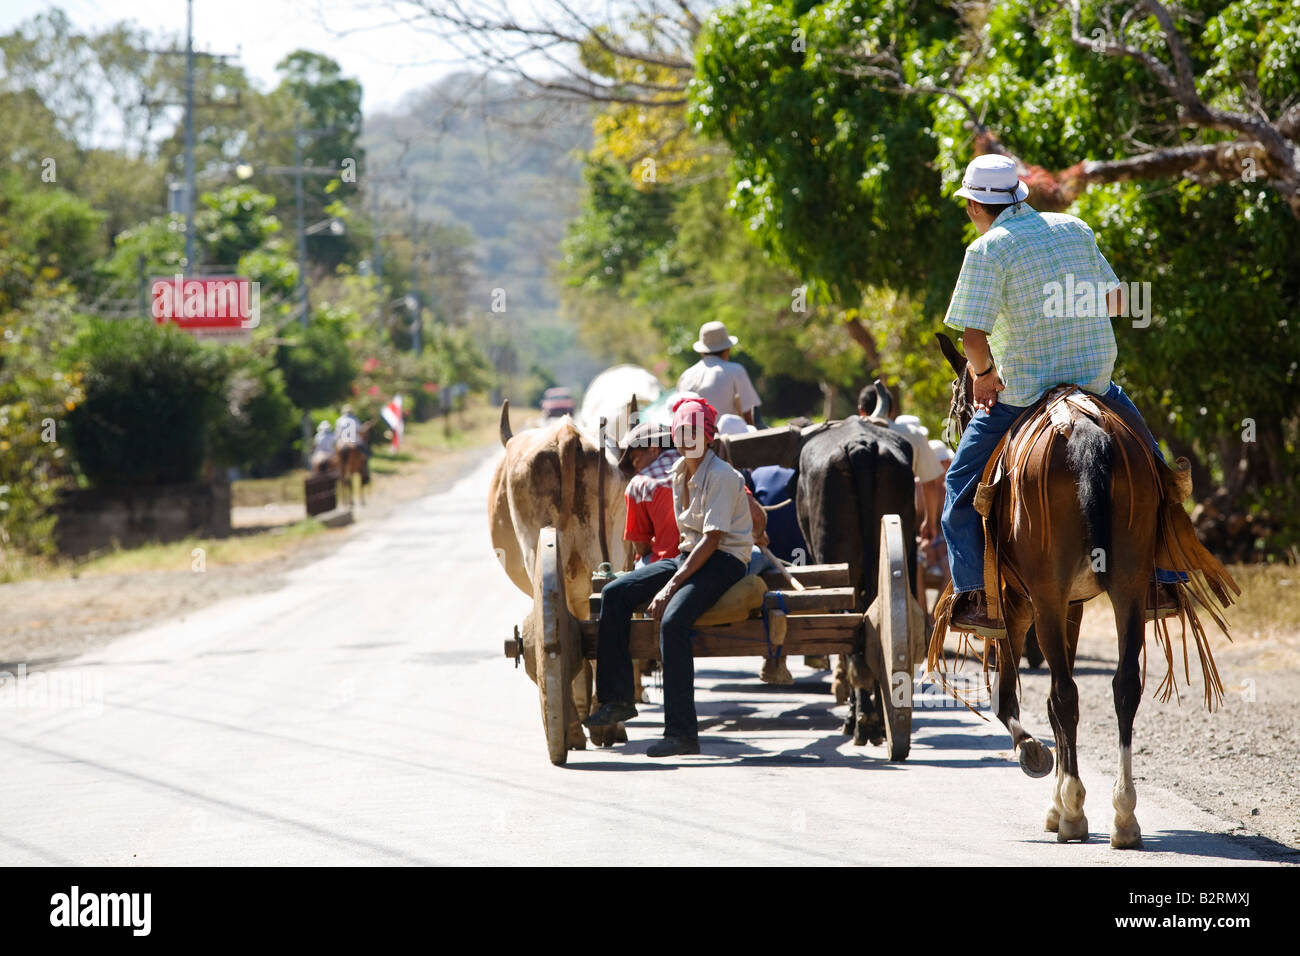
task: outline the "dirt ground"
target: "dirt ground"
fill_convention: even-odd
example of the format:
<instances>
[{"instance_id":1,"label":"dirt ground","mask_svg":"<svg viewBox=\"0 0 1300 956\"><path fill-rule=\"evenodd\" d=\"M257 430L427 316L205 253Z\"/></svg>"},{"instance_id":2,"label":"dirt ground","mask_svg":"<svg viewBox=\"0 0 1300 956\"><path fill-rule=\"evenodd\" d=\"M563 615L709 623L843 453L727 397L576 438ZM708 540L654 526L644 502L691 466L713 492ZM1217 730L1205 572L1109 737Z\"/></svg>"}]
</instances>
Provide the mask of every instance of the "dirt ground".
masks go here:
<instances>
[{"instance_id":1,"label":"dirt ground","mask_svg":"<svg viewBox=\"0 0 1300 956\"><path fill-rule=\"evenodd\" d=\"M0 670L12 671L20 661L31 667L71 658L111 641L115 637L164 619L181 619L217 600L278 589L287 572L321 557L402 503L447 487L484 457L496 451L495 428L476 418L467 436L473 441L465 447L418 455L390 473L374 476L365 507L356 509L357 522L344 528L322 530L310 535L292 536L284 521L302 518L301 503L268 508L263 530L253 532L257 508L242 508L236 526L265 537L268 545L283 535L283 548L266 548L277 553L266 559L225 564L216 560L207 561L202 573L194 573L186 548L177 549L172 569L134 570L122 573L97 573L72 569L53 575L0 585Z\"/></svg>"},{"instance_id":2,"label":"dirt ground","mask_svg":"<svg viewBox=\"0 0 1300 956\"><path fill-rule=\"evenodd\" d=\"M1158 651L1148 658L1145 692L1135 721L1133 766L1138 795L1137 815L1140 822L1143 783L1164 788L1223 818L1238 822L1238 835L1257 838L1268 855L1300 863L1300 776L1296 768L1296 746L1300 739L1300 629L1234 632L1231 644L1211 623L1207 628L1225 693L1217 712L1206 711L1203 683L1193 645L1189 682L1185 680L1178 625L1171 628L1178 676L1178 696L1163 703L1154 694L1165 672L1164 658ZM1079 747L1084 760L1106 772L1105 778L1086 779L1088 816L1094 832L1107 832L1111 816L1110 789L1118 759L1118 735L1111 685L1117 658L1114 622L1109 603L1103 595L1086 607L1075 671L1080 697ZM1033 670L1021 666L1021 711L1028 730L1055 748L1045 705L1051 683L1045 665Z\"/></svg>"}]
</instances>

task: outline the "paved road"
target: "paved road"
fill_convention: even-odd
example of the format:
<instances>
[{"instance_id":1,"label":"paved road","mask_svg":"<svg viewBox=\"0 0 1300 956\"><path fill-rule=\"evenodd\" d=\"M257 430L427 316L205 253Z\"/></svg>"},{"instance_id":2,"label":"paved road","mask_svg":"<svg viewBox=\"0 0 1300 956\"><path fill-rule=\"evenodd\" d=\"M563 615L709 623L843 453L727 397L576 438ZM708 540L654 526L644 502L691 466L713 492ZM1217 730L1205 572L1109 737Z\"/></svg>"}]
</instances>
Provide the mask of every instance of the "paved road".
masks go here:
<instances>
[{"instance_id":1,"label":"paved road","mask_svg":"<svg viewBox=\"0 0 1300 956\"><path fill-rule=\"evenodd\" d=\"M643 750L661 731L659 706L651 704L631 726L632 743L614 750L574 753L566 770L546 761L535 687L501 655L502 642L529 604L498 568L488 542L484 500L494 454L448 491L419 500L356 532L337 552L294 573L283 590L215 604L192 616L140 632L27 681L0 709L0 864L503 864L658 863L1231 865L1259 861L1249 846L1223 835L1230 825L1140 781L1138 814L1149 849L1121 854L1108 848L1110 772L1086 767L1093 841L1061 847L1041 827L1050 783L1026 778L1007 757L1005 736L965 711L934 708L918 714L912 756L903 766L886 762L881 748L854 748L836 732L839 718L829 710L826 677L796 666L797 686L773 689L756 681L757 661L704 661L698 676L704 755L666 762L650 761ZM42 689L83 695L81 706L37 706Z\"/></svg>"}]
</instances>

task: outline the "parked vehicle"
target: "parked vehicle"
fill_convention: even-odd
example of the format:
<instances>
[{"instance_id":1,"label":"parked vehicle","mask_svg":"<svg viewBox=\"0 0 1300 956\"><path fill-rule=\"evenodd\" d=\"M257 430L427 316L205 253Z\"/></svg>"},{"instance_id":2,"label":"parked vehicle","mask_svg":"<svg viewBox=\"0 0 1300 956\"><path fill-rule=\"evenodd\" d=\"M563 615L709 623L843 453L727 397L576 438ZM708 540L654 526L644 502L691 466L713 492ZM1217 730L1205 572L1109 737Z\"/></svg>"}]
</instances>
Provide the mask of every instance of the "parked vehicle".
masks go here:
<instances>
[{"instance_id":1,"label":"parked vehicle","mask_svg":"<svg viewBox=\"0 0 1300 956\"><path fill-rule=\"evenodd\" d=\"M571 395L570 389L566 387L553 387L545 390L541 403L541 407L544 417L549 418L561 417L566 414L573 414L577 406Z\"/></svg>"}]
</instances>

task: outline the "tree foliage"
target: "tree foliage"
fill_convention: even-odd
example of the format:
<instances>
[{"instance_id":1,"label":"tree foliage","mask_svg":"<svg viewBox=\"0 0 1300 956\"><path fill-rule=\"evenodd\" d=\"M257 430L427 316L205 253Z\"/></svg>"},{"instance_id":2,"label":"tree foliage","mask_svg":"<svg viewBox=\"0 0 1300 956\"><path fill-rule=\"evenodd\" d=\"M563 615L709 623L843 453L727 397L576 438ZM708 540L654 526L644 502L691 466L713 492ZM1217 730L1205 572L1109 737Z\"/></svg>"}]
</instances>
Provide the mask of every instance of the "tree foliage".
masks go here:
<instances>
[{"instance_id":1,"label":"tree foliage","mask_svg":"<svg viewBox=\"0 0 1300 956\"><path fill-rule=\"evenodd\" d=\"M67 359L79 374L85 398L68 413L70 443L81 472L95 485L152 484L193 481L198 477L206 454L211 425L222 412L221 393L225 375L221 355L173 327L143 322L92 320L73 344Z\"/></svg>"},{"instance_id":2,"label":"tree foliage","mask_svg":"<svg viewBox=\"0 0 1300 956\"><path fill-rule=\"evenodd\" d=\"M696 131L731 148L731 206L760 245L849 309L888 292L906 293L922 307L913 326L898 337L875 330L884 366L932 380L941 360L925 340L945 310L964 244L975 237L951 194L972 155L996 150L1016 157L1036 208L1068 210L1088 220L1122 280L1151 283L1153 316L1149 327L1116 320L1121 353L1115 376L1131 390L1156 431L1219 468L1230 488L1295 479L1300 382L1296 378L1297 339L1288 327L1300 298L1294 264L1300 239L1298 187L1300 55L1297 7L1291 3L1193 0L1174 9L1150 0L1132 3L1016 1L996 3L740 2L722 9L706 24L698 47L691 110ZM1242 442L1245 419L1253 421L1258 441Z\"/></svg>"}]
</instances>

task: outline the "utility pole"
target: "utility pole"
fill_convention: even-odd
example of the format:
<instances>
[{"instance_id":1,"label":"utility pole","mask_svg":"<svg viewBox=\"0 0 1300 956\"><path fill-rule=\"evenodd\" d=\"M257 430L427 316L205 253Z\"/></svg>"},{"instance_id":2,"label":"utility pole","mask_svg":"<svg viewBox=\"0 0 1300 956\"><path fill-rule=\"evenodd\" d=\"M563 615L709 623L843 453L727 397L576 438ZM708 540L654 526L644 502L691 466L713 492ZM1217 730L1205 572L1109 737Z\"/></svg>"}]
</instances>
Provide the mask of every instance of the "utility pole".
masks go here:
<instances>
[{"instance_id":1,"label":"utility pole","mask_svg":"<svg viewBox=\"0 0 1300 956\"><path fill-rule=\"evenodd\" d=\"M296 295L301 311L299 320L305 329L309 324L306 279L307 260L306 251L306 232L304 211L302 136L297 118L295 117L294 134L294 160L295 194L299 268ZM304 430L308 427L305 423ZM309 437L305 431L305 437Z\"/></svg>"},{"instance_id":2,"label":"utility pole","mask_svg":"<svg viewBox=\"0 0 1300 956\"><path fill-rule=\"evenodd\" d=\"M196 201L196 189L194 155L194 64L193 37L193 0L187 0L186 73L185 162L186 192L186 231L185 264L186 273L192 273L195 264L194 255L194 217Z\"/></svg>"},{"instance_id":3,"label":"utility pole","mask_svg":"<svg viewBox=\"0 0 1300 956\"><path fill-rule=\"evenodd\" d=\"M219 61L232 58L234 54L199 53L194 50L193 39L193 0L187 0L186 46L181 50L157 50L141 49L141 53L163 56L185 56L185 96L182 102L167 100L150 100L143 98L140 104L182 106L185 112L184 159L186 229L185 234L185 274L192 274L195 267L195 232L194 221L197 199L194 120L195 102L195 63L199 57ZM238 91L233 102L207 101L206 106L239 106Z\"/></svg>"},{"instance_id":4,"label":"utility pole","mask_svg":"<svg viewBox=\"0 0 1300 956\"><path fill-rule=\"evenodd\" d=\"M307 242L308 228L305 223L304 194L304 177L308 175L332 177L338 171L333 165L326 167L305 166L303 151L303 139L307 136L313 136L335 131L336 127L325 127L310 129L301 129L299 114L295 113L293 133L294 145L294 164L289 167L269 167L266 171L269 175L294 176L296 225L298 245L298 273L295 296L300 311L299 320L304 330L309 327L310 319L307 280ZM312 430L309 412L305 409L302 420L302 434L304 467L308 466L310 461ZM312 232L317 231L324 222L312 227Z\"/></svg>"}]
</instances>

